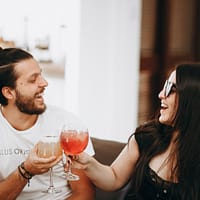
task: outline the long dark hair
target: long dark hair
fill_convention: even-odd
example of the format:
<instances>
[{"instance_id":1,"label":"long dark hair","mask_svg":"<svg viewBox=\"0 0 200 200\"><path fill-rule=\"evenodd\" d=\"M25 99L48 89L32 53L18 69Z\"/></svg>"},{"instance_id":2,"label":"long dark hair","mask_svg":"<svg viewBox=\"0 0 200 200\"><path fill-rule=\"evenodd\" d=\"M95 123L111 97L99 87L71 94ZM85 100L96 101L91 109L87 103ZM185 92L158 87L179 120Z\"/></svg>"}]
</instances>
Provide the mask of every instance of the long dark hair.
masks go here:
<instances>
[{"instance_id":1,"label":"long dark hair","mask_svg":"<svg viewBox=\"0 0 200 200\"><path fill-rule=\"evenodd\" d=\"M28 59L33 58L33 56L27 52L21 49L17 48L10 48L2 49L0 46L0 104L3 105L7 105L8 103L7 99L6 99L2 93L2 88L5 86L7 86L11 88L15 88L16 84L16 81L18 77L14 69L14 66L21 61L24 60Z\"/></svg>"},{"instance_id":2,"label":"long dark hair","mask_svg":"<svg viewBox=\"0 0 200 200\"><path fill-rule=\"evenodd\" d=\"M141 132L145 139L143 142L140 153L140 157L136 165L132 179L132 189L137 192L140 188L144 179L146 168L153 157L165 151L169 146L172 134L175 130L179 131L178 137L176 141L176 146L174 151L176 160L176 164L171 171L172 177L178 181L180 191L179 192L179 199L184 200L200 200L200 184L199 180L200 174L200 64L183 64L176 66L176 89L178 106L176 115L174 121L174 126L172 127L162 124L158 120L159 115L153 120L142 125L137 128L134 134L140 136ZM173 154L171 158L175 158Z\"/></svg>"},{"instance_id":3,"label":"long dark hair","mask_svg":"<svg viewBox=\"0 0 200 200\"><path fill-rule=\"evenodd\" d=\"M199 180L200 174L200 121L200 64L183 64L176 67L176 80L178 96L178 108L175 121L175 128L179 130L178 145L178 179L180 183L184 188L183 195L184 198L186 196L193 200L200 200L200 184Z\"/></svg>"}]
</instances>

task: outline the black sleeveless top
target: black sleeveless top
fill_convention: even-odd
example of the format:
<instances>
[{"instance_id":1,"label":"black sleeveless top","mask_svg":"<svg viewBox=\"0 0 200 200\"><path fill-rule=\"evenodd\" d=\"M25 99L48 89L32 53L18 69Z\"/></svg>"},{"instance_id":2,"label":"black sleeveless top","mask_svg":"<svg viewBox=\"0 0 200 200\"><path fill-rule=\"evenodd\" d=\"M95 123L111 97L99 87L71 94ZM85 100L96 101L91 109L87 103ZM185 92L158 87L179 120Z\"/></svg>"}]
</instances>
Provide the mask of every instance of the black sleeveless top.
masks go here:
<instances>
[{"instance_id":1,"label":"black sleeveless top","mask_svg":"<svg viewBox=\"0 0 200 200\"><path fill-rule=\"evenodd\" d=\"M125 199L126 200L178 200L177 197L177 193L176 195L178 189L178 185L179 184L166 181L161 178L149 167L147 167L146 170L144 181L139 191L136 193L130 189Z\"/></svg>"},{"instance_id":2,"label":"black sleeveless top","mask_svg":"<svg viewBox=\"0 0 200 200\"><path fill-rule=\"evenodd\" d=\"M130 187L127 194L125 198L125 200L178 200L178 194L179 188L178 190L179 184L175 183L164 180L156 174L156 172L152 170L149 166L146 166L144 180L139 191L137 193L132 190L134 189ZM144 143L142 134L135 135L136 140L139 146L140 152L142 149L140 148L145 148L146 150L148 143Z\"/></svg>"}]
</instances>

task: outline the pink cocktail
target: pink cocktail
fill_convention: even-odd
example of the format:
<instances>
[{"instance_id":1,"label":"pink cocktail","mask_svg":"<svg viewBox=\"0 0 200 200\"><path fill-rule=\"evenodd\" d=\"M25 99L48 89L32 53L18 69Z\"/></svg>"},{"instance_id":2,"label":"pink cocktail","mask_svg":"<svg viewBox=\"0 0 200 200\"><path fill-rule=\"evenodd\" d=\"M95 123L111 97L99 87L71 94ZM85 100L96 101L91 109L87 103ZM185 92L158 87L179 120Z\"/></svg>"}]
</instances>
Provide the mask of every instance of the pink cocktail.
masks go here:
<instances>
[{"instance_id":1,"label":"pink cocktail","mask_svg":"<svg viewBox=\"0 0 200 200\"><path fill-rule=\"evenodd\" d=\"M88 143L89 135L88 137L88 132L86 131L68 130L63 130L60 137L61 146L66 154L69 155L76 155L82 152L83 152L86 147Z\"/></svg>"},{"instance_id":2,"label":"pink cocktail","mask_svg":"<svg viewBox=\"0 0 200 200\"><path fill-rule=\"evenodd\" d=\"M70 156L77 155L84 151L87 146L89 140L89 136L88 131L87 129L75 130L77 129L64 128L61 133L60 138L60 143L62 148L67 156ZM72 181L75 180L79 180L79 176L76 175L71 172L71 165L69 165L68 172L66 172L67 181L68 180Z\"/></svg>"}]
</instances>

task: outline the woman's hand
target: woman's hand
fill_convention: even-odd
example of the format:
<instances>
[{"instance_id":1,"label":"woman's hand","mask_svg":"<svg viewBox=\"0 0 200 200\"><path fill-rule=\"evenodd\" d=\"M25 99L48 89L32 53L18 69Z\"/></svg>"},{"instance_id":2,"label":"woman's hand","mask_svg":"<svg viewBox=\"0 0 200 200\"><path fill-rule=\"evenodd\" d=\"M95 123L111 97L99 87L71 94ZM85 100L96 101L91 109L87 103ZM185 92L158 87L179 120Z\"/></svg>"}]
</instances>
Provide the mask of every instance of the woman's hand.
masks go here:
<instances>
[{"instance_id":1,"label":"woman's hand","mask_svg":"<svg viewBox=\"0 0 200 200\"><path fill-rule=\"evenodd\" d=\"M65 171L67 171L68 166L71 162L72 164L72 168L86 170L88 166L93 162L91 161L95 159L94 158L88 154L84 152L81 153L81 154L73 156L67 156L67 161L65 167Z\"/></svg>"}]
</instances>

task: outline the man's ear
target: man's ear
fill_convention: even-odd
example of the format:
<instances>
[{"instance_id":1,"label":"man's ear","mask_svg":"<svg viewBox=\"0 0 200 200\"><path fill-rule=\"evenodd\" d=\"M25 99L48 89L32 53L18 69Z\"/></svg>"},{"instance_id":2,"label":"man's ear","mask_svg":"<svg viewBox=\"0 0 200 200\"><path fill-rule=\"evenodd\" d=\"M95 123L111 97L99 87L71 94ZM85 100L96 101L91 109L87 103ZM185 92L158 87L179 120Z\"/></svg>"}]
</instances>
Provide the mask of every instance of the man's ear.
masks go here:
<instances>
[{"instance_id":1,"label":"man's ear","mask_svg":"<svg viewBox=\"0 0 200 200\"><path fill-rule=\"evenodd\" d=\"M13 99L14 96L13 89L12 89L9 87L6 86L2 88L2 93L4 96L4 97L8 99L8 100Z\"/></svg>"}]
</instances>

